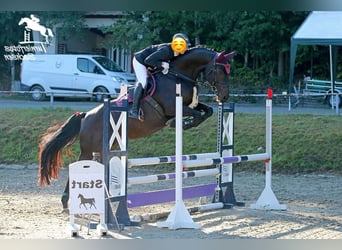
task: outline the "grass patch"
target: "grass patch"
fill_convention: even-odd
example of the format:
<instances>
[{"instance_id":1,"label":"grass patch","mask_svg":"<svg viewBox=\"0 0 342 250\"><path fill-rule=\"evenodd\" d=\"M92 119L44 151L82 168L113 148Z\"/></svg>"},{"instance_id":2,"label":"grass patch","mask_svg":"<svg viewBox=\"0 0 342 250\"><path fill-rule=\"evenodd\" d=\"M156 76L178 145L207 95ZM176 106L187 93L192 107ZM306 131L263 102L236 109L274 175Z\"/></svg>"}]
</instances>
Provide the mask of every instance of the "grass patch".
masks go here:
<instances>
[{"instance_id":1,"label":"grass patch","mask_svg":"<svg viewBox=\"0 0 342 250\"><path fill-rule=\"evenodd\" d=\"M328 172L341 173L342 157L340 151L341 133L342 129L341 116L296 115L273 115L273 172L292 173ZM74 112L70 109L63 108L47 109L0 109L0 116L1 120L0 127L0 164L26 164L37 163L38 147L38 142L40 134L53 124L65 120ZM265 151L265 114L247 114L237 113L235 117L235 132L234 136L235 146L235 155L261 153ZM171 155L175 155L175 130L166 128L148 137L129 141L129 158ZM183 138L183 154L212 152L216 152L216 126L217 118L215 115L196 128L184 131ZM264 171L263 162L248 162L236 164L236 170L243 170ZM79 152L78 141L73 146L75 157L66 158L66 164L76 160Z\"/></svg>"}]
</instances>

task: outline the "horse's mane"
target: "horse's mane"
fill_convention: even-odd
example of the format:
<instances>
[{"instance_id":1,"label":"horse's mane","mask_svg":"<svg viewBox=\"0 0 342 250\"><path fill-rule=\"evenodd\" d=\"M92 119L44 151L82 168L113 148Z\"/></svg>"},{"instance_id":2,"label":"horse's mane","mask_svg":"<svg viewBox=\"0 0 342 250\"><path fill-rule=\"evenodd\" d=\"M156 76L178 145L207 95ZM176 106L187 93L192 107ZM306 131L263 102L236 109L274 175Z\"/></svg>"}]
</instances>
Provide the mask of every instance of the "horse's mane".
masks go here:
<instances>
[{"instance_id":1,"label":"horse's mane","mask_svg":"<svg viewBox=\"0 0 342 250\"><path fill-rule=\"evenodd\" d=\"M175 62L187 59L192 56L196 54L201 54L213 56L213 57L216 56L217 52L210 48L208 48L202 45L197 45L197 46L189 48L186 52L185 54L175 57L173 61Z\"/></svg>"},{"instance_id":2,"label":"horse's mane","mask_svg":"<svg viewBox=\"0 0 342 250\"><path fill-rule=\"evenodd\" d=\"M199 51L204 51L209 52L216 53L213 49L209 48L204 45L198 45L193 47L192 47L187 50L186 54L190 53L194 53L194 51L198 52Z\"/></svg>"}]
</instances>

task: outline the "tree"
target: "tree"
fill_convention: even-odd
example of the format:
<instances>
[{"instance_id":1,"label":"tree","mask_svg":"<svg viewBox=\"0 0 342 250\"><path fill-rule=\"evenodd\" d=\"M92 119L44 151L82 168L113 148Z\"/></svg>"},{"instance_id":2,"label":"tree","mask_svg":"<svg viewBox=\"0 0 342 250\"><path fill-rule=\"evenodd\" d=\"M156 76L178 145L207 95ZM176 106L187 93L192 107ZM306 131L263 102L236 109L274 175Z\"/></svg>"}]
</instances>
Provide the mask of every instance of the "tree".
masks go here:
<instances>
[{"instance_id":1,"label":"tree","mask_svg":"<svg viewBox=\"0 0 342 250\"><path fill-rule=\"evenodd\" d=\"M105 48L109 48L113 47L121 49L126 49L130 51L134 51L144 47L151 43L156 36L153 31L150 30L147 24L148 18L148 12L124 12L122 18L115 21L112 26L106 27L102 27L101 29L103 33L107 34L106 38L102 44Z\"/></svg>"},{"instance_id":2,"label":"tree","mask_svg":"<svg viewBox=\"0 0 342 250\"><path fill-rule=\"evenodd\" d=\"M184 11L161 11L155 12L130 12L125 14L122 19L105 31L113 34L111 40L107 45L127 48L133 50L140 49L150 44L170 41L170 37L175 33L180 32L187 33L193 44L204 44L217 50L237 50L240 57L243 58L241 67L247 67L254 71L259 72L259 76L266 76L273 77L276 70L278 76L284 76L286 55L289 50L290 38L296 28L302 22L306 15L304 12L293 12L263 11L252 12L246 11L234 11L230 12L224 11Z\"/></svg>"}]
</instances>

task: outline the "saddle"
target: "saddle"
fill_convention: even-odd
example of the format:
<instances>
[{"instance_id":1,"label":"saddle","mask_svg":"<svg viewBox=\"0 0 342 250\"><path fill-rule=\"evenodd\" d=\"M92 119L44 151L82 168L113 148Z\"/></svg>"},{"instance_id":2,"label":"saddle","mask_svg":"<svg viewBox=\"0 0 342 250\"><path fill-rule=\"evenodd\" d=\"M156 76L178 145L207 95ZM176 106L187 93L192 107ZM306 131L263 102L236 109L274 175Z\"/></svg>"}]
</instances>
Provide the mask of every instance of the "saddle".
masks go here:
<instances>
[{"instance_id":1,"label":"saddle","mask_svg":"<svg viewBox=\"0 0 342 250\"><path fill-rule=\"evenodd\" d=\"M142 121L144 120L144 113L143 102L151 108L156 111L156 116L160 119L164 119L165 117L165 113L162 107L154 100L153 95L155 91L156 87L156 81L153 75L154 74L149 73L149 76L147 80L147 84L145 89L144 90L142 95L139 109L140 117L139 119ZM134 86L133 88L129 88L128 93L128 104L133 103Z\"/></svg>"},{"instance_id":2,"label":"saddle","mask_svg":"<svg viewBox=\"0 0 342 250\"><path fill-rule=\"evenodd\" d=\"M152 107L156 112L156 113L160 119L165 118L166 118L163 108L153 99L153 95L156 89L156 80L154 76L154 74L159 72L153 71L148 71L147 85L142 95L142 100L144 100L146 104ZM195 86L193 91L193 95L192 102L189 106L191 108L195 108L198 104L198 90L196 86ZM129 104L133 103L134 86L128 88L127 99ZM120 95L117 100L117 104L122 107L122 100L124 96L121 92ZM140 116L143 121L144 114L143 116L144 112L143 110L140 106Z\"/></svg>"},{"instance_id":3,"label":"saddle","mask_svg":"<svg viewBox=\"0 0 342 250\"><path fill-rule=\"evenodd\" d=\"M165 114L163 109L152 97L155 91L156 87L156 82L154 77L152 73L149 72L149 76L147 80L147 85L142 95L142 100L144 100L146 104L152 107L156 112L156 114L160 119L165 118ZM128 102L129 105L133 103L134 88L136 88L133 86L128 88L127 98ZM118 106L122 106L123 104L122 100L126 97L124 93L120 93L117 99L116 98L116 102ZM140 115L143 119L143 111L141 107L140 108L139 112L142 114Z\"/></svg>"}]
</instances>

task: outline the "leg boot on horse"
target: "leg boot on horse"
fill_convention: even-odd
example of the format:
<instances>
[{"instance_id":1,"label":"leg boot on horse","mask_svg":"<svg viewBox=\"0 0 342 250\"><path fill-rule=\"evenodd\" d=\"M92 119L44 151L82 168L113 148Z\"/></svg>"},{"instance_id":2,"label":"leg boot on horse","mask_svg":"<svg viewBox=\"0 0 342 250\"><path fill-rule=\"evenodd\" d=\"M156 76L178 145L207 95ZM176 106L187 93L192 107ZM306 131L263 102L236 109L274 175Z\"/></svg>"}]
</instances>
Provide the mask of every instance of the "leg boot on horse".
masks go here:
<instances>
[{"instance_id":1,"label":"leg boot on horse","mask_svg":"<svg viewBox=\"0 0 342 250\"><path fill-rule=\"evenodd\" d=\"M135 88L134 91L133 98L133 102L132 107L130 113L130 117L133 118L138 119L140 118L139 114L140 102L142 95L143 91L143 87L141 83L139 82Z\"/></svg>"}]
</instances>

